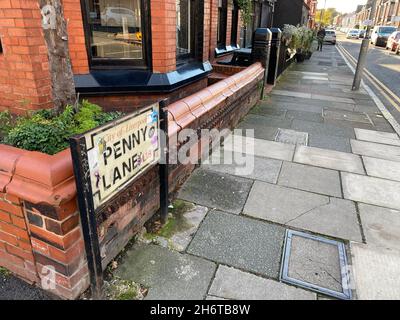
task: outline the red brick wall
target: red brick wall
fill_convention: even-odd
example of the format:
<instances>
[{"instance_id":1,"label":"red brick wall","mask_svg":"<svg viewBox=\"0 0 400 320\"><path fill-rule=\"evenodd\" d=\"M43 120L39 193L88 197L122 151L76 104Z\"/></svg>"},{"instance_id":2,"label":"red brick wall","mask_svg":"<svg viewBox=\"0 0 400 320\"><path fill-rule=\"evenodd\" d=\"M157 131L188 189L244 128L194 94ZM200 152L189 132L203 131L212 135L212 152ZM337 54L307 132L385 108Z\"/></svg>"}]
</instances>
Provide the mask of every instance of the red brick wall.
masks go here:
<instances>
[{"instance_id":1,"label":"red brick wall","mask_svg":"<svg viewBox=\"0 0 400 320\"><path fill-rule=\"evenodd\" d=\"M0 111L8 109L14 113L20 114L24 113L28 110L51 107L51 86L46 46L43 38L41 24L41 16L37 1L31 0L0 0L0 36L3 46L3 54L0 54Z\"/></svg>"},{"instance_id":2,"label":"red brick wall","mask_svg":"<svg viewBox=\"0 0 400 320\"><path fill-rule=\"evenodd\" d=\"M176 0L151 0L151 18L152 24L151 28L152 36L152 53L153 73L165 73L173 71L176 69Z\"/></svg>"},{"instance_id":3,"label":"red brick wall","mask_svg":"<svg viewBox=\"0 0 400 320\"><path fill-rule=\"evenodd\" d=\"M37 274L27 224L25 220L22 204L19 198L8 195L4 193L0 192L0 265L5 267L12 272L20 276L29 282L37 282L39 278Z\"/></svg>"},{"instance_id":4,"label":"red brick wall","mask_svg":"<svg viewBox=\"0 0 400 320\"><path fill-rule=\"evenodd\" d=\"M71 61L74 74L86 74L89 72L89 68L87 52L85 42L85 38L83 26L82 14L80 2L79 0L63 0L63 6L65 19L67 20L68 28L69 48Z\"/></svg>"}]
</instances>

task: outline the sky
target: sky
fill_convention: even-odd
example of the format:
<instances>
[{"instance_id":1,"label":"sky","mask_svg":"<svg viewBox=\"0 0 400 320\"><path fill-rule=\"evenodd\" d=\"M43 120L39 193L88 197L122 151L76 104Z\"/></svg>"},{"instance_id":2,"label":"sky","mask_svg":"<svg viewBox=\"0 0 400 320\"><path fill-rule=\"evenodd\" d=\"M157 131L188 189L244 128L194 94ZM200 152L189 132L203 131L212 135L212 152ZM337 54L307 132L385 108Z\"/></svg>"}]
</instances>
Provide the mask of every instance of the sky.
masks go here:
<instances>
[{"instance_id":1,"label":"sky","mask_svg":"<svg viewBox=\"0 0 400 320\"><path fill-rule=\"evenodd\" d=\"M366 3L366 0L326 0L326 8L336 8L336 10L342 13L347 13L355 11L357 5L364 4ZM318 0L318 7L316 8L320 9L324 7L324 4L325 0Z\"/></svg>"}]
</instances>

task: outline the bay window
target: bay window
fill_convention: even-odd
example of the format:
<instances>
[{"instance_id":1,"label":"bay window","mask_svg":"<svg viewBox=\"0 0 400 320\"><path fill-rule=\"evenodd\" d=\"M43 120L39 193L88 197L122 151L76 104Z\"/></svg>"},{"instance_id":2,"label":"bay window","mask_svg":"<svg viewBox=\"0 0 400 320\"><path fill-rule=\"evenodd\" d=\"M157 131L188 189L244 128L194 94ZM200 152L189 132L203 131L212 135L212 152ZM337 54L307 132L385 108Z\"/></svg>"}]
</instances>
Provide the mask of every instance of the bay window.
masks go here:
<instances>
[{"instance_id":1,"label":"bay window","mask_svg":"<svg viewBox=\"0 0 400 320\"><path fill-rule=\"evenodd\" d=\"M144 30L149 30L147 15L149 10L147 0L83 0L84 12L85 30L88 50L91 66L122 65L128 65L140 67L145 67L147 60L146 52L150 48L146 48L147 34Z\"/></svg>"}]
</instances>

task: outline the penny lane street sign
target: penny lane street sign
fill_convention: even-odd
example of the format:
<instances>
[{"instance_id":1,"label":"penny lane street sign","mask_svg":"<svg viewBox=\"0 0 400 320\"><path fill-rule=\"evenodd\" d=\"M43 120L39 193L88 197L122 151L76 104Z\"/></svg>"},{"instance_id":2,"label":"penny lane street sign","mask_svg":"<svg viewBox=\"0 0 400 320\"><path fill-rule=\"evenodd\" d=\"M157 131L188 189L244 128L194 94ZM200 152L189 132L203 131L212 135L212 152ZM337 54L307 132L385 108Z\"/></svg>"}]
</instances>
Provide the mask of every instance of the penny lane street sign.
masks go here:
<instances>
[{"instance_id":1,"label":"penny lane street sign","mask_svg":"<svg viewBox=\"0 0 400 320\"><path fill-rule=\"evenodd\" d=\"M84 135L87 153L94 207L96 209L105 203L114 195L123 188L140 173L158 162L160 157L158 131L159 127L158 114L158 104L149 107L137 114L129 115L120 119L117 123L113 123L103 128L101 127Z\"/></svg>"},{"instance_id":2,"label":"penny lane street sign","mask_svg":"<svg viewBox=\"0 0 400 320\"><path fill-rule=\"evenodd\" d=\"M118 194L149 169L160 162L160 158L165 158L166 146L160 136L160 129L167 133L167 113L160 107L165 105L163 101L154 104L87 132L71 138L70 143L78 196L78 201L90 274L91 286L93 295L98 298L102 296L103 274L97 230L96 215ZM168 180L167 164L163 161L160 165L160 208L163 216L167 210Z\"/></svg>"}]
</instances>

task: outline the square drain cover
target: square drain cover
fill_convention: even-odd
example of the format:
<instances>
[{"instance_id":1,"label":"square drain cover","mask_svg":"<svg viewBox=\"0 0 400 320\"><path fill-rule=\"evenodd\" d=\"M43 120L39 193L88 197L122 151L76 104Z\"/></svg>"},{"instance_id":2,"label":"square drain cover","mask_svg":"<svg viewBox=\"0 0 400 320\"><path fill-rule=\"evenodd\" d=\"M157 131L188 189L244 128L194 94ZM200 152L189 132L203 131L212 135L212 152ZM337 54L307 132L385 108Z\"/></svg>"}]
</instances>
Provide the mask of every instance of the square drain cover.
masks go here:
<instances>
[{"instance_id":1,"label":"square drain cover","mask_svg":"<svg viewBox=\"0 0 400 320\"><path fill-rule=\"evenodd\" d=\"M278 130L275 136L275 141L278 142L289 144L298 145L303 145L307 146L308 144L308 133L304 132L295 131L295 130L286 129L278 128Z\"/></svg>"},{"instance_id":2,"label":"square drain cover","mask_svg":"<svg viewBox=\"0 0 400 320\"><path fill-rule=\"evenodd\" d=\"M341 299L351 299L351 293L349 277L349 272L344 243L321 237L314 236L306 233L290 230L286 230L286 235L284 252L280 276L281 281L292 284L330 296Z\"/></svg>"}]
</instances>

